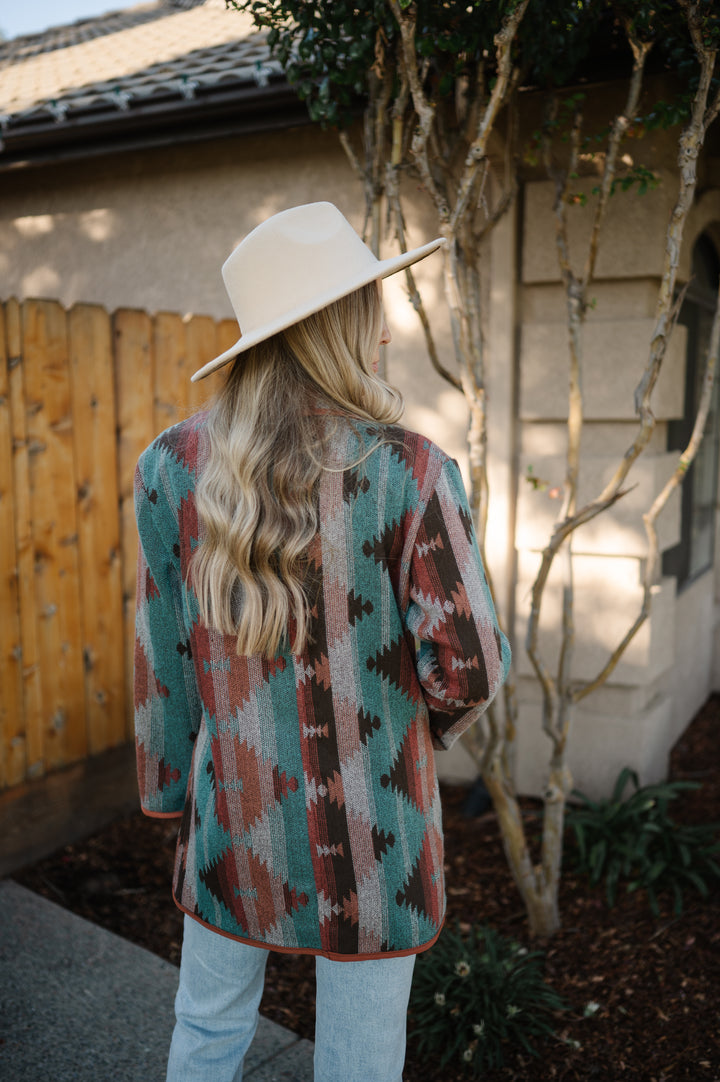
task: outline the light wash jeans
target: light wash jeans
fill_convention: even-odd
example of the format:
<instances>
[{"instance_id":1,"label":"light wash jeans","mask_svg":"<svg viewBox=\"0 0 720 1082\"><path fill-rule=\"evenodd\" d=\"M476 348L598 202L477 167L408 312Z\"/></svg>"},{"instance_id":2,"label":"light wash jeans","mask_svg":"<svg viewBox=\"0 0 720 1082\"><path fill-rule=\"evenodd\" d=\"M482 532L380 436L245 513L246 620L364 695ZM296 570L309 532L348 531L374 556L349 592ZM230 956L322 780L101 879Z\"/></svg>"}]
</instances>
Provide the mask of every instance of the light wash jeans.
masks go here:
<instances>
[{"instance_id":1,"label":"light wash jeans","mask_svg":"<svg viewBox=\"0 0 720 1082\"><path fill-rule=\"evenodd\" d=\"M168 1065L167 1082L241 1082L243 1060L257 1028L259 1006L263 988L268 951L220 936L186 915L179 986L175 1004L176 1018ZM316 957L316 1016L314 1082L402 1082L406 1037L406 1019L415 955L407 957L345 962Z\"/></svg>"}]
</instances>

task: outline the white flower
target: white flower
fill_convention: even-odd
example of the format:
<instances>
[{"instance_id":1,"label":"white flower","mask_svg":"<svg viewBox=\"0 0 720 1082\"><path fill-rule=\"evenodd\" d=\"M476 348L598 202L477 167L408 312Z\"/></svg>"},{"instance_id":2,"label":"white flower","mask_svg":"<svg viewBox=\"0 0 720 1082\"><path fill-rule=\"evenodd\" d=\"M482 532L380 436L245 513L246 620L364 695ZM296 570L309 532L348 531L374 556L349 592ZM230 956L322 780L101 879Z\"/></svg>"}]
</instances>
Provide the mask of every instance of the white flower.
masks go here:
<instances>
[{"instance_id":1,"label":"white flower","mask_svg":"<svg viewBox=\"0 0 720 1082\"><path fill-rule=\"evenodd\" d=\"M591 1001L586 1004L582 1015L586 1018L591 1017L601 1009L601 1005L599 1003Z\"/></svg>"},{"instance_id":2,"label":"white flower","mask_svg":"<svg viewBox=\"0 0 720 1082\"><path fill-rule=\"evenodd\" d=\"M478 1037L482 1037L484 1033L485 1025L484 1019L481 1022L473 1025L473 1033Z\"/></svg>"},{"instance_id":3,"label":"white flower","mask_svg":"<svg viewBox=\"0 0 720 1082\"><path fill-rule=\"evenodd\" d=\"M471 968L469 964L466 960L461 960L456 963L455 967L455 971L457 975L463 978L467 977L471 973Z\"/></svg>"},{"instance_id":4,"label":"white flower","mask_svg":"<svg viewBox=\"0 0 720 1082\"><path fill-rule=\"evenodd\" d=\"M463 1052L463 1059L466 1063L472 1061L474 1053L473 1048L469 1047Z\"/></svg>"},{"instance_id":5,"label":"white flower","mask_svg":"<svg viewBox=\"0 0 720 1082\"><path fill-rule=\"evenodd\" d=\"M511 1018L515 1016L521 1012L521 1008L518 1007L511 1004L509 1004L507 1008L507 1017Z\"/></svg>"},{"instance_id":6,"label":"white flower","mask_svg":"<svg viewBox=\"0 0 720 1082\"><path fill-rule=\"evenodd\" d=\"M446 1001L444 994L440 992L436 992L434 997L435 1003L439 1006L444 1006Z\"/></svg>"}]
</instances>

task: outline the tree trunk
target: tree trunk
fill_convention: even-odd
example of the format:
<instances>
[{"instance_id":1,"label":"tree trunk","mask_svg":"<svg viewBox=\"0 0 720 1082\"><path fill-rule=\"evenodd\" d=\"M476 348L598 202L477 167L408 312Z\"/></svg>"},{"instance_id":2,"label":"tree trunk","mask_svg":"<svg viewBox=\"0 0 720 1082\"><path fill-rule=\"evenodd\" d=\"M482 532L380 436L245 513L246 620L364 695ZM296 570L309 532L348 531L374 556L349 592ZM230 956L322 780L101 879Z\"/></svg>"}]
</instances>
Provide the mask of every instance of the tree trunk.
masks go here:
<instances>
[{"instance_id":1,"label":"tree trunk","mask_svg":"<svg viewBox=\"0 0 720 1082\"><path fill-rule=\"evenodd\" d=\"M533 867L527 844L521 810L509 778L496 757L483 772L483 779L493 802L505 854L515 882L527 912L530 934L539 937L548 937L560 929L560 919L558 903L558 882L547 882L541 865Z\"/></svg>"},{"instance_id":2,"label":"tree trunk","mask_svg":"<svg viewBox=\"0 0 720 1082\"><path fill-rule=\"evenodd\" d=\"M558 902L557 883L554 887L548 885L542 890L534 893L532 897L525 899L529 928L532 937L543 938L548 938L560 930L561 925Z\"/></svg>"}]
</instances>

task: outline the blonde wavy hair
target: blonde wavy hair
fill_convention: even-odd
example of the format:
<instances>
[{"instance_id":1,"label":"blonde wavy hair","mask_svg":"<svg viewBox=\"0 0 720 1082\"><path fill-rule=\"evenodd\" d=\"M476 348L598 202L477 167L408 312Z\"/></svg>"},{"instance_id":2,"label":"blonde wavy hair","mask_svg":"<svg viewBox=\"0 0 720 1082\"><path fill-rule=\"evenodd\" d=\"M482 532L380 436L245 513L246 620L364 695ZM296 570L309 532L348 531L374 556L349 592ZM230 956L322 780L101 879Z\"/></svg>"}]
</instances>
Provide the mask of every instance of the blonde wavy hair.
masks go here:
<instances>
[{"instance_id":1,"label":"blonde wavy hair","mask_svg":"<svg viewBox=\"0 0 720 1082\"><path fill-rule=\"evenodd\" d=\"M288 641L294 653L302 653L309 640L311 602L308 596L308 549L318 529L317 485L325 463L329 413L372 423L395 423L404 408L399 394L371 370L383 327L382 303L377 283L372 282L246 352L234 365L208 416L209 459L196 488L196 504L205 535L192 558L191 575L203 621L223 633L236 635L238 654L274 657Z\"/></svg>"}]
</instances>

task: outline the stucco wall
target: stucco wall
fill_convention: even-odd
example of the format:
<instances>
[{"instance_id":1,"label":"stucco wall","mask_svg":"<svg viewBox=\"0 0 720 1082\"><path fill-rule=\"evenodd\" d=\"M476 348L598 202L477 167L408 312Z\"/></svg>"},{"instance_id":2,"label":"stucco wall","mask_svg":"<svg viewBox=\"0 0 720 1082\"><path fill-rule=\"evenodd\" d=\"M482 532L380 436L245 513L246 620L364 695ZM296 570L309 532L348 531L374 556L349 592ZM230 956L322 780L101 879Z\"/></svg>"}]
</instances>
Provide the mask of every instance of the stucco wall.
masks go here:
<instances>
[{"instance_id":1,"label":"stucco wall","mask_svg":"<svg viewBox=\"0 0 720 1082\"><path fill-rule=\"evenodd\" d=\"M232 317L233 312L220 275L221 263L245 234L272 213L293 205L324 199L334 201L360 231L364 204L362 191L335 136L307 128L164 150L154 150L0 173L0 296L55 298L67 306L77 302L99 303L111 311L121 307ZM435 374L429 363L418 318L408 299L402 274L384 282L385 305L394 340L387 352L387 376L402 391L406 403L405 424L432 437L466 469L467 413L462 396ZM430 312L447 366L453 368L440 271L440 255L416 265L416 278ZM419 204L409 223L408 244L419 244L435 236L435 225ZM475 771L462 751L438 755L443 774L471 778ZM496 487L501 519L508 519L507 490ZM512 370L503 362L501 372Z\"/></svg>"},{"instance_id":2,"label":"stucco wall","mask_svg":"<svg viewBox=\"0 0 720 1082\"><path fill-rule=\"evenodd\" d=\"M222 262L242 236L270 213L315 198L333 200L360 228L363 195L333 135L305 128L274 134L0 173L0 295L101 303L110 310L127 307L233 316L219 273ZM562 483L567 393L565 303L554 253L551 185L537 181L526 186L523 210L507 216L493 234L483 261L491 304L488 325L489 463L491 502L487 549L503 619L513 628L521 710L517 764L521 790L541 791L548 745L540 730L540 700L522 645L532 573L560 505L552 490ZM605 688L582 704L571 743L570 762L578 787L597 794L627 762L648 779L663 775L669 747L714 682L717 608L709 577L677 597L673 580L658 580L652 617ZM631 396L648 342L662 261L662 239L674 188L667 177L659 189L640 199L631 193L612 202L587 331L586 396L588 420L584 436L582 496L595 493L636 431ZM670 349L654 403L659 422L647 452L630 477L634 490L608 515L580 531L576 537L580 676L590 675L605 658L637 610L645 542L640 515L673 465L666 451L667 421L683 412L684 346L681 329ZM394 341L388 353L388 376L406 396L406 424L427 433L466 466L464 400L431 371L417 319L398 276L385 284L386 305ZM438 255L417 266L417 274L447 362L451 367ZM720 218L720 195L706 191L693 214L688 241ZM660 521L661 549L676 543L679 529L679 500L675 496ZM408 239L412 245L431 238L435 228L419 196ZM475 771L462 750L439 756L445 776L470 778ZM570 231L575 258L589 229L586 213L579 209ZM544 647L550 658L557 654L557 636L546 617ZM554 579L548 589L548 615L557 616L558 588ZM531 469L534 476L548 482L544 491L534 491L525 479Z\"/></svg>"},{"instance_id":3,"label":"stucco wall","mask_svg":"<svg viewBox=\"0 0 720 1082\"><path fill-rule=\"evenodd\" d=\"M540 180L525 187L521 297L517 531L518 564L515 631L519 697L518 784L524 792L542 792L550 746L540 727L542 699L523 645L529 613L529 596L542 554L560 510L565 463L568 380L566 305L555 248L552 184ZM632 765L645 783L665 776L669 749L713 687L713 654L718 611L710 572L678 595L675 580L658 575L653 591L651 615L627 649L605 687L582 701L575 711L568 758L576 787L595 796L607 791L622 766ZM583 394L585 411L579 505L602 492L637 432L633 396L649 351L663 260L665 229L676 194L675 176L661 169L661 186L642 197L632 191L611 200L592 289L593 303L583 335ZM678 456L667 452L667 422L684 414L686 331L676 327L651 404L658 422L649 445L627 477L628 495L573 536L576 642L572 676L582 682L597 675L640 611L647 539L641 518L673 469ZM543 660L556 672L559 657L562 586L557 563L548 582L539 630ZM591 226L591 205L569 210L569 243L572 265L582 267ZM718 193L705 193L687 226L685 253L690 252L699 232L714 228ZM674 546L680 538L680 491L674 493L657 523L660 552ZM689 257L684 255L680 278L689 274ZM576 185L589 190L593 181L581 178Z\"/></svg>"},{"instance_id":4,"label":"stucco wall","mask_svg":"<svg viewBox=\"0 0 720 1082\"><path fill-rule=\"evenodd\" d=\"M0 174L0 295L56 298L68 306L77 301L97 303L109 309L128 307L232 317L232 313L219 270L226 256L248 231L272 213L293 205L325 198L336 203L358 228L362 227L363 194L335 137L308 127L292 131L164 150L154 150ZM464 454L465 411L461 396L433 374L426 357L418 320L407 299L401 277L386 284L387 302L394 341L388 360L390 377L407 397L407 424L427 432L456 457ZM441 309L438 256L417 267L417 277L425 287L430 306ZM410 222L410 243L421 243L432 236L432 221Z\"/></svg>"}]
</instances>

